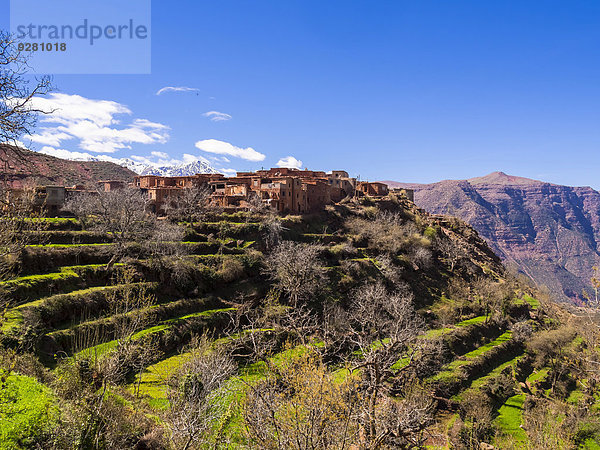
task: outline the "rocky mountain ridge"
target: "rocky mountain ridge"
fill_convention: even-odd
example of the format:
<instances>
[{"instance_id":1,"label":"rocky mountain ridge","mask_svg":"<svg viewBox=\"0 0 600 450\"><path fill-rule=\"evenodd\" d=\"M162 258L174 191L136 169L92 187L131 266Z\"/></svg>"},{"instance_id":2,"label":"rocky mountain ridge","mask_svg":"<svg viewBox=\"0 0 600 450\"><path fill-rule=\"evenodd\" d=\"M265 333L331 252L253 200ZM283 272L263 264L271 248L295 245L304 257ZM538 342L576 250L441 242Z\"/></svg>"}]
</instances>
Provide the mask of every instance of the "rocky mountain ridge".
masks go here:
<instances>
[{"instance_id":1,"label":"rocky mountain ridge","mask_svg":"<svg viewBox=\"0 0 600 450\"><path fill-rule=\"evenodd\" d=\"M14 188L31 187L38 185L58 185L71 186L76 184L85 186L89 188L95 188L99 180L118 180L130 182L136 174L126 167L108 161L70 161L37 152L21 149L15 151L13 147L0 145L0 160L3 164L0 172L1 178Z\"/></svg>"},{"instance_id":2,"label":"rocky mountain ridge","mask_svg":"<svg viewBox=\"0 0 600 450\"><path fill-rule=\"evenodd\" d=\"M495 172L486 176L463 180L447 180L430 184L418 184L387 182L390 186L407 187L415 190L415 201L417 205L434 214L447 214L457 216L473 226L490 245L508 264L516 267L538 284L547 286L555 299L579 304L585 301L583 291L593 292L589 282L593 266L600 263L598 243L600 239L600 193L589 187L568 187Z\"/></svg>"},{"instance_id":3,"label":"rocky mountain ridge","mask_svg":"<svg viewBox=\"0 0 600 450\"><path fill-rule=\"evenodd\" d=\"M173 176L186 176L201 173L220 173L206 162L201 160L197 160L187 163L183 163L174 165L156 166L145 166L142 170L138 172L141 175Z\"/></svg>"}]
</instances>

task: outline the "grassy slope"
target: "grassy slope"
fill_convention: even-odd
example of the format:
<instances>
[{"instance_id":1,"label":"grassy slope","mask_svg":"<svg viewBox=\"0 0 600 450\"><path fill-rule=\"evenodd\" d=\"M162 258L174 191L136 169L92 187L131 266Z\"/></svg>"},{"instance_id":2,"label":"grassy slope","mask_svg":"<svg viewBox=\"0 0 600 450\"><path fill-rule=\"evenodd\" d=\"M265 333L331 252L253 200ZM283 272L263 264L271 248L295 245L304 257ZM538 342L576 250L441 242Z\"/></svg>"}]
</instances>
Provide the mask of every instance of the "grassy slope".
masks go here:
<instances>
[{"instance_id":1,"label":"grassy slope","mask_svg":"<svg viewBox=\"0 0 600 450\"><path fill-rule=\"evenodd\" d=\"M57 426L58 412L57 400L49 388L41 384L33 378L17 375L12 375L7 378L4 389L0 390L0 449L5 450L23 449L30 448L33 439L49 431L52 427Z\"/></svg>"},{"instance_id":2,"label":"grassy slope","mask_svg":"<svg viewBox=\"0 0 600 450\"><path fill-rule=\"evenodd\" d=\"M238 217L230 217L226 220L200 224L199 232L218 234L219 238L215 241L221 252L222 246L229 246L229 251L237 253L233 258L242 258L246 248L254 246L259 224L242 222ZM165 407L165 381L172 372L186 360L187 354L170 355L146 369L141 379L141 394L148 397L150 406L160 409ZM457 358L444 367L432 380L451 378L463 367L492 349L510 340L511 332L506 330L500 337L483 343L477 348ZM233 377L228 384L229 399L232 405L240 405L243 401L245 388L250 384L257 381L264 373L264 361L242 366L237 376ZM522 397L515 396L501 407L496 422L501 429L524 433L518 426L520 422L518 403ZM459 329L469 330L484 323L488 319L484 316L476 316L442 328L435 328L428 331L422 338L427 339L440 337ZM303 231L297 233L298 239L304 241L315 241L327 244L334 244L344 240L347 236L322 232L314 222ZM198 316L209 315L224 309L193 313L152 324L135 335L135 339L168 330L174 323ZM44 280L61 282L65 279L79 274L64 267L60 272L19 278L10 282L24 284ZM479 388L490 379L516 363L518 356L499 365L488 372L479 374L468 388L474 389ZM357 257L346 257L350 261L367 261L379 272L379 267L374 254L365 248L359 248ZM84 350L85 352L101 355L115 347L116 341L112 340ZM220 264L224 257L222 253L216 254L200 254L192 257L193 260ZM200 253L213 249L214 244L203 242L186 242L188 246ZM241 440L241 417L238 412L232 421L232 435ZM50 242L46 248L83 248L106 244L87 244L82 245L56 244ZM420 275L412 281L422 285L438 283L440 280ZM297 350L289 349L273 356L271 363L276 364ZM531 297L525 295L521 303L525 303L532 309L539 309L539 302ZM56 220L57 225L63 229L76 228L76 223L71 220ZM33 307L44 302L42 298L21 306L21 308ZM339 261L334 260L331 267L332 271L341 271ZM395 369L402 365L402 361L397 361ZM205 235L198 234L203 240ZM483 266L491 263L484 261ZM297 222L293 218L292 225Z\"/></svg>"}]
</instances>

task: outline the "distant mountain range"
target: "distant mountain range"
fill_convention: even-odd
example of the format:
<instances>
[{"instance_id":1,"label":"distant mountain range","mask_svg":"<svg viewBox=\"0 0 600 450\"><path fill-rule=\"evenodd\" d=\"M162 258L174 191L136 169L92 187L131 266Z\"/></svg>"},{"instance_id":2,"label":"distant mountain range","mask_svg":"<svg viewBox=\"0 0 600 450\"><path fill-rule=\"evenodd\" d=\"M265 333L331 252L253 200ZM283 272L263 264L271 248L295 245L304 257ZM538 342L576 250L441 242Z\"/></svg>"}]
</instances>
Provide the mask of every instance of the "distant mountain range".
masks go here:
<instances>
[{"instance_id":1,"label":"distant mountain range","mask_svg":"<svg viewBox=\"0 0 600 450\"><path fill-rule=\"evenodd\" d=\"M2 171L2 175L8 178L11 184L15 187L52 184L67 185L82 184L89 187L94 186L98 180L115 180L132 181L135 175L180 176L193 175L199 173L219 173L205 161L200 160L172 165L157 166L140 163L130 158L123 158L115 162L102 161L98 158L93 157L80 161L61 159L48 155L19 148L20 157L6 146L0 146L0 161L9 160L8 170Z\"/></svg>"},{"instance_id":2,"label":"distant mountain range","mask_svg":"<svg viewBox=\"0 0 600 450\"><path fill-rule=\"evenodd\" d=\"M430 213L454 215L471 224L505 262L516 267L538 284L547 286L555 299L577 303L583 302L582 293L584 289L589 293L593 292L589 282L593 265L600 265L600 193L589 187L569 187L495 172L486 176L465 180L448 180L430 184L412 184L384 181L392 187L403 187L415 189L415 203Z\"/></svg>"},{"instance_id":3,"label":"distant mountain range","mask_svg":"<svg viewBox=\"0 0 600 450\"><path fill-rule=\"evenodd\" d=\"M0 161L7 162L0 167L0 176L14 188L31 187L38 185L60 185L71 186L77 184L92 188L97 187L97 182L101 180L113 180L132 181L136 174L128 168L107 161L69 161L40 153L22 149L15 151L13 147L0 144Z\"/></svg>"},{"instance_id":4,"label":"distant mountain range","mask_svg":"<svg viewBox=\"0 0 600 450\"><path fill-rule=\"evenodd\" d=\"M204 161L197 160L189 163L184 163L175 165L159 166L144 166L138 173L141 175L176 176L182 176L193 175L199 173L218 173L218 171ZM124 165L132 170L134 169L124 164Z\"/></svg>"},{"instance_id":5,"label":"distant mountain range","mask_svg":"<svg viewBox=\"0 0 600 450\"><path fill-rule=\"evenodd\" d=\"M206 161L198 160L187 163L182 163L170 165L160 165L142 163L130 158L121 158L112 162L126 168L139 175L175 176L182 176L193 175L199 173L218 173L218 171L211 166ZM83 159L78 161L95 162L104 162L101 157L87 156Z\"/></svg>"}]
</instances>

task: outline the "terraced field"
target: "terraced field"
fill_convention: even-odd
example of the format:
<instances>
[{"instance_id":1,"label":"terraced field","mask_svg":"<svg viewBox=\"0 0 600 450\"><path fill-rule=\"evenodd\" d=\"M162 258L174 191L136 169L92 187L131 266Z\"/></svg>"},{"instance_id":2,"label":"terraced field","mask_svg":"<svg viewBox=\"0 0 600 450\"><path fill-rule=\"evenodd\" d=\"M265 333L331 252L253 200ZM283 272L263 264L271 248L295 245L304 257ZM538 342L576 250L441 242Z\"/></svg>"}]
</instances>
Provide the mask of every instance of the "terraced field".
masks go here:
<instances>
[{"instance_id":1,"label":"terraced field","mask_svg":"<svg viewBox=\"0 0 600 450\"><path fill-rule=\"evenodd\" d=\"M359 349L346 334L350 319L342 327L339 349L332 353L323 333L325 326L287 314L293 309L283 288L275 289L272 277L266 273L268 221L254 214L214 214L205 222L185 226L185 236L181 242L164 242L165 247L182 250L167 261L145 254L139 243L131 243L130 253L116 264L110 259L114 244L109 236L83 230L79 222L72 219L47 219L48 229L36 235L24 251L20 276L0 283L0 289L8 292L12 301L3 316L1 331L6 347L33 353L45 366L58 386L66 368L75 367L80 377L99 389L99 366L114 376L104 394L142 422L172 430L173 394L182 394L195 379L179 375L197 356L199 338L211 343L204 354L215 354L226 347L235 366L218 389L223 416L210 426L229 446L209 445L215 448L247 448L250 444L244 405L253 388L293 359L317 348L338 386L354 376L366 381L365 349L386 346L390 338L376 337ZM499 285L506 284L502 266L481 240L455 226L445 228L412 206L403 211L403 219L382 219L384 229L406 220L415 222L397 237L397 247L387 248L389 240L348 225L348 217L373 217L375 206L352 210L340 207L316 217L288 217L281 219L283 239L316 246L324 284L305 303L322 322L328 320L325 302L348 311L355 291L366 284L381 284L389 292L409 289L412 307L422 322L419 335L406 346L394 349L382 370L387 377L383 383L401 400L404 378L408 372L428 392L435 410L434 421L421 431L423 447L446 448L457 443L454 428L473 429L468 410L474 399L485 397L490 402L495 433L480 438L501 448L509 441L512 448L525 448L529 441L524 416L529 401L552 397L550 379L555 373L549 365L534 369L533 358L526 339L542 328L552 329L540 303L528 290L514 290L497 309L484 307L485 299L470 300L471 290L463 294L466 299L450 298L451 282L460 276L449 270L447 259L433 244L442 236L454 236L467 250L469 258L460 268L461 283L487 277ZM55 392L31 378L11 374L10 383L23 386L24 392L18 399L37 394L40 398L34 413L52 415L57 402ZM568 400L574 406L586 398L586 387L580 380L569 385ZM412 366L434 346L438 352L426 371L420 372ZM131 359L126 373L109 372L116 356ZM441 317L439 310L463 302L454 315ZM4 425L0 414L0 433L15 433L15 429ZM428 258L415 257L413 248L426 249ZM516 323L530 328L525 337L514 328ZM256 350L256 341L268 349L261 354ZM590 449L595 439L588 438Z\"/></svg>"},{"instance_id":2,"label":"terraced field","mask_svg":"<svg viewBox=\"0 0 600 450\"><path fill-rule=\"evenodd\" d=\"M226 236L216 239L202 233L194 233L195 241L182 241L188 260L209 279L204 291L212 291L209 296L183 297L180 292L167 286L139 260L134 263L141 268L130 281L123 282L121 274L133 266L123 263L105 266L109 258L107 248L112 245L108 236L81 230L76 219L47 219L50 230L35 234L34 241L39 241L27 247L22 272L28 274L0 283L0 288L10 293L11 302L2 325L2 332L11 339L18 340L33 327L39 335L39 349L48 362L56 352L69 355L114 346L116 342L113 338L115 324L128 316L144 315L144 329L136 332L136 338L159 334L167 335L185 329L188 335L213 328L218 323L222 324L231 308L224 305L248 287L242 284L248 276L245 272L231 282L219 279L219 265L231 258L239 258L239 265L243 264L245 251L253 246L254 241L241 240ZM150 304L144 304L142 308L130 308L126 311L118 311L114 306L115 299L128 295L134 296L140 293L151 299ZM225 226L238 236L242 229L255 231L257 223L232 223L223 221L201 225L200 229L207 231L218 231ZM183 345L184 341L171 344L173 348ZM80 261L85 264L71 265Z\"/></svg>"}]
</instances>

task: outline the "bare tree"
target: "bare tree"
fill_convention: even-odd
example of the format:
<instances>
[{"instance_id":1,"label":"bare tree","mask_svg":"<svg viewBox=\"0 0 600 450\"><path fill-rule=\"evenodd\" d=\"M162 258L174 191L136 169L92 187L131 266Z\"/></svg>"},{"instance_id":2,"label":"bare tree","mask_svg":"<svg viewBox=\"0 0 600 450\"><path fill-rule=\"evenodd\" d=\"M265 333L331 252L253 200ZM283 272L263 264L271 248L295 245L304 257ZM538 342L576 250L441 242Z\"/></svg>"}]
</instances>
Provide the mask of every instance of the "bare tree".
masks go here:
<instances>
[{"instance_id":1,"label":"bare tree","mask_svg":"<svg viewBox=\"0 0 600 450\"><path fill-rule=\"evenodd\" d=\"M281 242L284 229L283 225L281 221L277 215L270 211L266 213L261 224L261 227L263 231L264 239L266 246L268 250L275 248Z\"/></svg>"},{"instance_id":2,"label":"bare tree","mask_svg":"<svg viewBox=\"0 0 600 450\"><path fill-rule=\"evenodd\" d=\"M422 246L414 246L411 250L409 254L409 258L412 263L415 270L427 268L431 266L432 262L432 255L431 251L427 248Z\"/></svg>"},{"instance_id":3,"label":"bare tree","mask_svg":"<svg viewBox=\"0 0 600 450\"><path fill-rule=\"evenodd\" d=\"M96 196L91 197L91 202L94 227L110 236L121 250L128 242L141 241L151 236L155 217L147 212L148 200L139 189L125 188L101 193Z\"/></svg>"},{"instance_id":4,"label":"bare tree","mask_svg":"<svg viewBox=\"0 0 600 450\"><path fill-rule=\"evenodd\" d=\"M126 286L123 290L113 291L106 300L112 309L112 316L115 324L114 329L114 338L116 342L116 346L102 362L102 371L106 379L111 382L116 383L123 381L133 372L137 373L140 381L141 373L160 352L151 340L135 338L136 333L146 328L149 324L148 308L156 303L156 299L146 288L132 285L137 275L132 268L125 268L117 277L117 283ZM139 390L139 381L136 390L136 395Z\"/></svg>"},{"instance_id":5,"label":"bare tree","mask_svg":"<svg viewBox=\"0 0 600 450\"><path fill-rule=\"evenodd\" d=\"M169 408L165 416L166 423L171 432L174 448L185 450L192 448L202 448L211 443L217 448L218 441L223 438L216 429L219 420L227 411L225 383L234 372L236 367L232 359L222 346L216 346L205 336L199 338L195 338L186 350L188 357L185 362L172 376L168 382L170 387L168 392Z\"/></svg>"},{"instance_id":6,"label":"bare tree","mask_svg":"<svg viewBox=\"0 0 600 450\"><path fill-rule=\"evenodd\" d=\"M179 195L171 197L165 206L165 211L168 217L172 219L187 222L190 227L193 227L193 222L202 220L210 206L210 198L211 190L206 186L195 185L180 191Z\"/></svg>"},{"instance_id":7,"label":"bare tree","mask_svg":"<svg viewBox=\"0 0 600 450\"><path fill-rule=\"evenodd\" d=\"M128 246L131 242L138 242L144 247L150 250L151 254L159 254L163 252L172 252L177 247L176 243L182 236L181 230L176 226L164 221L159 221L153 213L148 212L148 199L140 190L132 188L126 188L75 197L65 206L81 220L88 221L90 229L105 233L112 238L114 245L112 249L113 255L109 263L110 266L126 255Z\"/></svg>"},{"instance_id":8,"label":"bare tree","mask_svg":"<svg viewBox=\"0 0 600 450\"><path fill-rule=\"evenodd\" d=\"M172 264L178 259L188 254L187 248L181 242L185 235L184 231L182 227L167 220L161 219L156 220L154 215L150 215L148 219L149 223L152 227L150 238L141 242L142 245L153 258L157 258L168 257L168 261L164 261Z\"/></svg>"},{"instance_id":9,"label":"bare tree","mask_svg":"<svg viewBox=\"0 0 600 450\"><path fill-rule=\"evenodd\" d=\"M52 90L50 77L37 78L32 88L26 75L29 70L28 61L28 55L19 50L16 38L8 32L0 30L0 144L8 144L2 146L0 153L0 161L4 167L3 174L7 172L9 162L14 159L24 159L17 145L18 141L23 135L27 135L35 125L38 113L50 113L46 111L41 111L34 106L33 97L46 94Z\"/></svg>"},{"instance_id":10,"label":"bare tree","mask_svg":"<svg viewBox=\"0 0 600 450\"><path fill-rule=\"evenodd\" d=\"M263 201L257 193L253 191L251 191L248 196L247 201L248 211L259 214L264 214L268 212L268 211L272 211Z\"/></svg>"},{"instance_id":11,"label":"bare tree","mask_svg":"<svg viewBox=\"0 0 600 450\"><path fill-rule=\"evenodd\" d=\"M576 333L574 329L564 326L554 330L548 330L538 333L532 338L527 341L527 348L536 356L535 363L536 367L540 368L546 366L550 367L550 372L548 378L551 383L551 390L554 393L560 379L573 370L572 366L574 361L573 355L574 351L568 344L575 338Z\"/></svg>"},{"instance_id":12,"label":"bare tree","mask_svg":"<svg viewBox=\"0 0 600 450\"><path fill-rule=\"evenodd\" d=\"M457 245L453 240L448 237L444 238L440 238L436 239L435 243L437 247L443 255L450 267L450 271L453 272L456 265L464 255L464 250Z\"/></svg>"},{"instance_id":13,"label":"bare tree","mask_svg":"<svg viewBox=\"0 0 600 450\"><path fill-rule=\"evenodd\" d=\"M63 211L68 211L76 217L80 223L83 230L85 230L89 227L90 221L92 218L91 214L93 214L95 205L94 193L86 192L71 194L68 198L63 207Z\"/></svg>"},{"instance_id":14,"label":"bare tree","mask_svg":"<svg viewBox=\"0 0 600 450\"><path fill-rule=\"evenodd\" d=\"M275 282L276 287L288 295L291 305L296 307L300 301L305 300L317 292L324 282L324 269L319 259L320 247L308 244L304 244L288 241L284 241L277 246L265 260L265 271Z\"/></svg>"},{"instance_id":15,"label":"bare tree","mask_svg":"<svg viewBox=\"0 0 600 450\"><path fill-rule=\"evenodd\" d=\"M335 376L329 372L314 349L306 348L304 352L283 360L280 365L269 364L265 378L257 383L247 386L248 390L244 407L244 419L249 439L254 448L269 449L349 449L354 444L360 441L359 404L362 399L356 387L358 381L356 376L351 375L341 382L335 380Z\"/></svg>"},{"instance_id":16,"label":"bare tree","mask_svg":"<svg viewBox=\"0 0 600 450\"><path fill-rule=\"evenodd\" d=\"M402 268L395 265L392 259L389 255L384 253L376 257L377 267L382 274L388 281L394 285L401 282Z\"/></svg>"},{"instance_id":17,"label":"bare tree","mask_svg":"<svg viewBox=\"0 0 600 450\"><path fill-rule=\"evenodd\" d=\"M17 274L22 255L28 244L30 244L35 233L45 230L47 224L36 216L33 207L34 192L24 191L18 192L6 189L0 185L0 282ZM5 285L0 285L0 324L2 323L5 311L8 307L10 302L10 289Z\"/></svg>"},{"instance_id":18,"label":"bare tree","mask_svg":"<svg viewBox=\"0 0 600 450\"><path fill-rule=\"evenodd\" d=\"M0 210L2 214L0 218L0 280L4 280L13 274L18 264L18 257L30 240L30 233L39 229L39 222L33 218L32 201L30 193L26 191L19 193L0 187Z\"/></svg>"},{"instance_id":19,"label":"bare tree","mask_svg":"<svg viewBox=\"0 0 600 450\"><path fill-rule=\"evenodd\" d=\"M488 278L483 277L479 277L471 283L470 289L472 298L483 308L486 316L486 322L490 320L502 320L506 312L507 306L514 295L514 291L509 283L505 282L496 282Z\"/></svg>"},{"instance_id":20,"label":"bare tree","mask_svg":"<svg viewBox=\"0 0 600 450\"><path fill-rule=\"evenodd\" d=\"M380 448L385 444L392 448L424 448L426 437L424 430L434 422L434 417L436 404L432 397L432 393L425 387L417 382L408 386L402 396L394 398L390 397L385 397L380 400L376 417L378 434L374 441L368 442L366 447L372 449Z\"/></svg>"},{"instance_id":21,"label":"bare tree","mask_svg":"<svg viewBox=\"0 0 600 450\"><path fill-rule=\"evenodd\" d=\"M412 359L418 354L417 337L423 329L423 322L416 313L412 304L413 297L407 287L389 295L382 283L364 285L354 293L349 314L349 339L358 350L360 357L354 364L353 371L361 370L365 394L365 400L361 403L363 412L362 418L366 440L375 448L393 438L405 438L417 430L422 431L428 422L424 420L417 428L413 422L401 431L399 422L392 426L381 413L380 406L387 401L390 392L386 382L395 374L391 367L398 360L404 361L400 371L410 368Z\"/></svg>"}]
</instances>

